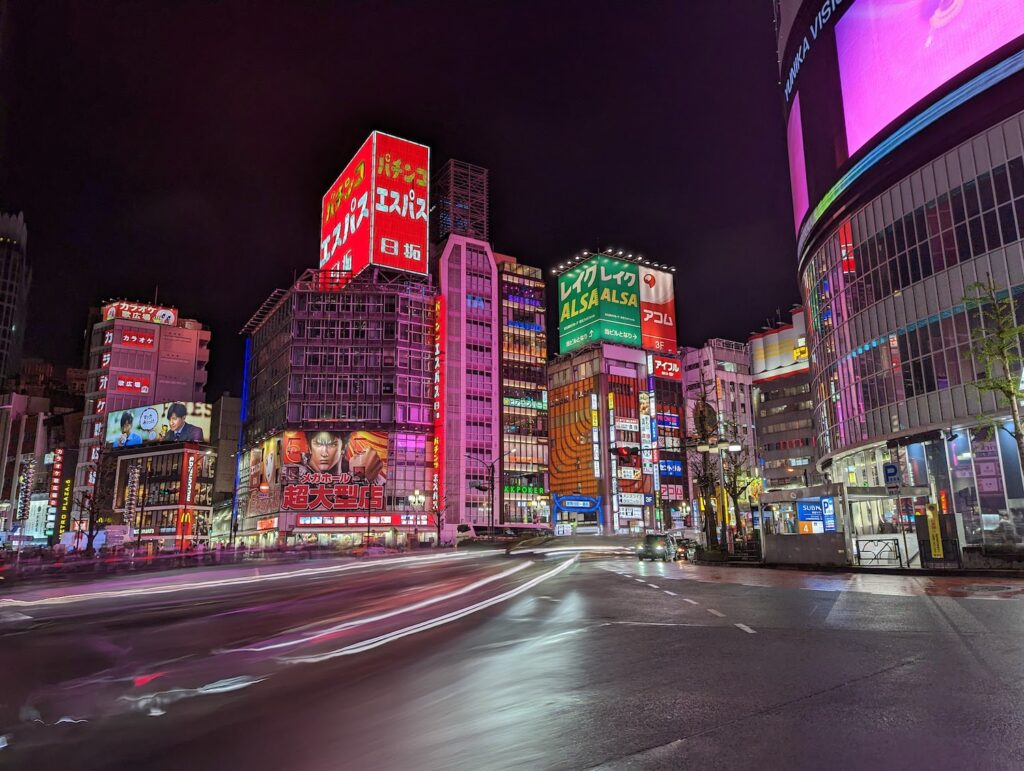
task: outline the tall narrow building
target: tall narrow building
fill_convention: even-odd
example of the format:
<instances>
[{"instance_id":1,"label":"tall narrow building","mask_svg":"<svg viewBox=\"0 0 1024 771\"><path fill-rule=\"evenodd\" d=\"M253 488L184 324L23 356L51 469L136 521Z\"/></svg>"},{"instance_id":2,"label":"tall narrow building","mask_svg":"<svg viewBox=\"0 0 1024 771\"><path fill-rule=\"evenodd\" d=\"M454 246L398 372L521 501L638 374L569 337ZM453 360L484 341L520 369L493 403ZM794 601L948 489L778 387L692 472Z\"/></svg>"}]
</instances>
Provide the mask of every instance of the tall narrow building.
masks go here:
<instances>
[{"instance_id":1,"label":"tall narrow building","mask_svg":"<svg viewBox=\"0 0 1024 771\"><path fill-rule=\"evenodd\" d=\"M27 241L27 227L22 213L14 214L0 212L0 382L17 377L20 371L28 304L28 298L32 277L32 272L27 259L26 247Z\"/></svg>"},{"instance_id":2,"label":"tall narrow building","mask_svg":"<svg viewBox=\"0 0 1024 771\"><path fill-rule=\"evenodd\" d=\"M489 171L485 168L451 158L432 179L431 243L440 244L450 235L462 235L486 242L490 241L489 212Z\"/></svg>"},{"instance_id":3,"label":"tall narrow building","mask_svg":"<svg viewBox=\"0 0 1024 771\"><path fill-rule=\"evenodd\" d=\"M545 289L541 270L518 262L513 256L495 255L498 265L501 324L501 341L500 350L502 455L500 489L501 523L550 525L551 517L548 481L548 408L546 362L547 357Z\"/></svg>"}]
</instances>

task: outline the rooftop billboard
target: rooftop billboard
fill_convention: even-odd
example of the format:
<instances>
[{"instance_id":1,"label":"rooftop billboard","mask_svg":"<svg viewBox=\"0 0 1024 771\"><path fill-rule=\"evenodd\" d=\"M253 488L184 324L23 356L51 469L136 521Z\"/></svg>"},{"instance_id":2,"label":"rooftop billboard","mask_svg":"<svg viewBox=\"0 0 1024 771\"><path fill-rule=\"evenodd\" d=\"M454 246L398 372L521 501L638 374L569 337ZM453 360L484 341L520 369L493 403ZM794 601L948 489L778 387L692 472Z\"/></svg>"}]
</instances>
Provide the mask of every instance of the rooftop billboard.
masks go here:
<instances>
[{"instance_id":1,"label":"rooftop billboard","mask_svg":"<svg viewBox=\"0 0 1024 771\"><path fill-rule=\"evenodd\" d=\"M560 352L564 354L594 342L604 341L636 347L656 352L676 352L676 338L673 276L669 273L604 255L597 255L559 276L559 332Z\"/></svg>"},{"instance_id":2,"label":"rooftop billboard","mask_svg":"<svg viewBox=\"0 0 1024 771\"><path fill-rule=\"evenodd\" d=\"M375 131L363 144L324 196L322 202L319 269L328 273L322 278L330 289L340 289L369 266L373 265L425 275L427 270L429 178L429 147Z\"/></svg>"}]
</instances>

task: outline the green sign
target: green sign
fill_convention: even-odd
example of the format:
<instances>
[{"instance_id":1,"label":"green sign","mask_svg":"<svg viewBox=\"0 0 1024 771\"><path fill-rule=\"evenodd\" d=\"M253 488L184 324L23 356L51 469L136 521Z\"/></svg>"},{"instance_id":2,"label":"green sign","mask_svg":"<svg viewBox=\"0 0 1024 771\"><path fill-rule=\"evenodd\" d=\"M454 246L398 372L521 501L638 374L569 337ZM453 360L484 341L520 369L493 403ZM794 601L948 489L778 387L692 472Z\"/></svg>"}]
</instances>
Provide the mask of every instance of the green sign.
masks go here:
<instances>
[{"instance_id":1,"label":"green sign","mask_svg":"<svg viewBox=\"0 0 1024 771\"><path fill-rule=\"evenodd\" d=\"M560 352L565 353L601 340L640 348L641 341L639 269L637 265L598 254L559 277L559 330Z\"/></svg>"},{"instance_id":2,"label":"green sign","mask_svg":"<svg viewBox=\"0 0 1024 771\"><path fill-rule=\"evenodd\" d=\"M507 494L530 494L544 496L545 492L543 487L518 485L504 485L504 492Z\"/></svg>"},{"instance_id":3,"label":"green sign","mask_svg":"<svg viewBox=\"0 0 1024 771\"><path fill-rule=\"evenodd\" d=\"M503 402L504 406L519 408L542 410L547 410L547 405L546 400L542 401L528 398L512 397L503 397Z\"/></svg>"}]
</instances>

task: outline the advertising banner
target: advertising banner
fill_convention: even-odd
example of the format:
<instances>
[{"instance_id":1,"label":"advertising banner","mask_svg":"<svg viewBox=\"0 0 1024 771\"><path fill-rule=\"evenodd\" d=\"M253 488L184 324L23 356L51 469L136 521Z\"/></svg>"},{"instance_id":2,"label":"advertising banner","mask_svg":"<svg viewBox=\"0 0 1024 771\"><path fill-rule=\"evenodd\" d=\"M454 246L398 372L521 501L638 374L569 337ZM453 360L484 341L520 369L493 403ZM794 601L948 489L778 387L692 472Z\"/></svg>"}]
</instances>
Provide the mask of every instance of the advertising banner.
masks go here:
<instances>
[{"instance_id":1,"label":"advertising banner","mask_svg":"<svg viewBox=\"0 0 1024 771\"><path fill-rule=\"evenodd\" d=\"M282 509L294 511L339 510L381 511L386 503L384 494L387 477L388 437L385 432L357 431L342 433L323 431L286 431L283 435L282 461L284 486Z\"/></svg>"},{"instance_id":2,"label":"advertising banner","mask_svg":"<svg viewBox=\"0 0 1024 771\"><path fill-rule=\"evenodd\" d=\"M119 334L118 338L119 346L144 349L153 349L155 342L155 338L154 334L143 329L129 329L125 328ZM113 344L113 338L111 335L111 340L109 344Z\"/></svg>"},{"instance_id":3,"label":"advertising banner","mask_svg":"<svg viewBox=\"0 0 1024 771\"><path fill-rule=\"evenodd\" d=\"M212 410L211 404L191 402L168 402L154 405L115 411L107 416L105 443L111 447L117 449L159 442L187 442L204 443L210 441Z\"/></svg>"},{"instance_id":4,"label":"advertising banner","mask_svg":"<svg viewBox=\"0 0 1024 771\"><path fill-rule=\"evenodd\" d=\"M322 201L319 269L331 272L324 280L331 289L340 289L369 265L372 198L373 134L363 144L324 196Z\"/></svg>"},{"instance_id":5,"label":"advertising banner","mask_svg":"<svg viewBox=\"0 0 1024 771\"><path fill-rule=\"evenodd\" d=\"M599 254L558 277L560 353L566 353L599 340L639 347L641 343L639 267L636 265Z\"/></svg>"},{"instance_id":6,"label":"advertising banner","mask_svg":"<svg viewBox=\"0 0 1024 771\"><path fill-rule=\"evenodd\" d=\"M669 358L661 356L653 356L653 375L656 377L671 380L679 383L682 380L680 363L678 359Z\"/></svg>"},{"instance_id":7,"label":"advertising banner","mask_svg":"<svg viewBox=\"0 0 1024 771\"><path fill-rule=\"evenodd\" d=\"M175 325L178 318L178 310L173 308L122 301L117 301L104 306L101 311L103 320L124 319L169 325Z\"/></svg>"},{"instance_id":8,"label":"advertising banner","mask_svg":"<svg viewBox=\"0 0 1024 771\"><path fill-rule=\"evenodd\" d=\"M431 442L432 457L431 509L436 514L446 508L444 486L445 420L445 360L444 349L446 337L446 308L443 295L438 295L435 302L432 408L434 435Z\"/></svg>"},{"instance_id":9,"label":"advertising banner","mask_svg":"<svg viewBox=\"0 0 1024 771\"><path fill-rule=\"evenodd\" d=\"M425 275L427 271L429 176L429 147L379 132L375 132L374 202L373 207L371 264Z\"/></svg>"},{"instance_id":10,"label":"advertising banner","mask_svg":"<svg viewBox=\"0 0 1024 771\"><path fill-rule=\"evenodd\" d=\"M676 336L673 276L669 273L640 266L640 308L642 339L642 346L645 350L657 352L674 351L678 348ZM659 375L656 364L655 375ZM676 364L676 373L678 376L678 364Z\"/></svg>"},{"instance_id":11,"label":"advertising banner","mask_svg":"<svg viewBox=\"0 0 1024 771\"><path fill-rule=\"evenodd\" d=\"M329 289L340 289L371 264L424 275L427 270L429 175L429 147L379 132L373 132L358 151L322 199L319 268L330 272L321 278Z\"/></svg>"}]
</instances>

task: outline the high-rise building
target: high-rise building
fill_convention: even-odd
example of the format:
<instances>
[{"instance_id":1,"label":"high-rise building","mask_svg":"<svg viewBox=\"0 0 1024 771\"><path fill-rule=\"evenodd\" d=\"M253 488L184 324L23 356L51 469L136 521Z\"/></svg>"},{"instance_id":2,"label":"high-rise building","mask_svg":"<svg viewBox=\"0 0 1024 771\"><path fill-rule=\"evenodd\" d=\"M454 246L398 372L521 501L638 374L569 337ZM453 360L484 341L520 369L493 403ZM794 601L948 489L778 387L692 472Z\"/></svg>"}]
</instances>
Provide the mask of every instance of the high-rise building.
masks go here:
<instances>
[{"instance_id":1,"label":"high-rise building","mask_svg":"<svg viewBox=\"0 0 1024 771\"><path fill-rule=\"evenodd\" d=\"M444 483L447 521L484 526L500 523L497 493L502 482L501 399L501 298L496 261L490 245L486 241L459 235L449 235L441 248L438 266L440 290L445 310L442 345L444 354Z\"/></svg>"},{"instance_id":2,"label":"high-rise building","mask_svg":"<svg viewBox=\"0 0 1024 771\"><path fill-rule=\"evenodd\" d=\"M828 475L849 508L848 531L857 550L899 530L918 534L909 540L913 564L950 563L993 542L1020 541L1024 528L1024 485L1016 443L1005 431L992 431L989 424L1009 419L1009 404L976 387L982 367L973 350L972 335L984 327L980 312L965 299L973 282L990 280L1016 303L1016 324L1024 323L1024 138L1024 5L1017 0L927 5L852 0L819 17L821 2L789 0L777 5L778 50L785 108L800 281L807 321L819 469Z\"/></svg>"},{"instance_id":3,"label":"high-rise building","mask_svg":"<svg viewBox=\"0 0 1024 771\"><path fill-rule=\"evenodd\" d=\"M667 529L672 526L675 511L679 509L682 478L679 397L661 406L657 394L665 387L678 391L677 372L656 362L672 359L634 348L599 342L552 359L548 366L550 429L550 478L555 524L571 524L576 533L641 533L647 528ZM669 426L663 464L660 424Z\"/></svg>"},{"instance_id":4,"label":"high-rise building","mask_svg":"<svg viewBox=\"0 0 1024 771\"><path fill-rule=\"evenodd\" d=\"M485 242L490 242L489 211L489 173L488 169L451 158L432 179L431 207L432 206L430 239L432 244L440 244L450 235L459 235Z\"/></svg>"},{"instance_id":5,"label":"high-rise building","mask_svg":"<svg viewBox=\"0 0 1024 771\"><path fill-rule=\"evenodd\" d=\"M766 330L751 335L748 341L751 358L751 371L758 457L766 492L795 488L806 488L819 483L819 475L814 465L815 440L812 422L813 404L804 310L797 305L791 310L792 320L788 323L779 323Z\"/></svg>"},{"instance_id":6,"label":"high-rise building","mask_svg":"<svg viewBox=\"0 0 1024 771\"><path fill-rule=\"evenodd\" d=\"M27 227L22 213L14 214L0 212L0 383L18 376L20 369L28 305L28 298L32 277L32 271L27 258Z\"/></svg>"},{"instance_id":7,"label":"high-rise building","mask_svg":"<svg viewBox=\"0 0 1024 771\"><path fill-rule=\"evenodd\" d=\"M347 547L370 540L400 541L429 540L436 533L429 503L416 503L413 494L419 490L430 502L435 471L433 389L435 365L435 290L428 278L369 266L338 291L319 270L306 270L290 288L273 292L242 330L248 337L242 402L243 446L239 457L237 499L237 538L244 543L266 545L292 540Z\"/></svg>"},{"instance_id":8,"label":"high-rise building","mask_svg":"<svg viewBox=\"0 0 1024 771\"><path fill-rule=\"evenodd\" d=\"M548 427L546 315L545 287L542 270L517 262L514 257L497 254L501 321L500 332L501 417L502 455L500 489L501 523L549 524L551 520L550 501L548 493Z\"/></svg>"},{"instance_id":9,"label":"high-rise building","mask_svg":"<svg viewBox=\"0 0 1024 771\"><path fill-rule=\"evenodd\" d=\"M163 405L162 418L170 402L188 404L190 409L208 409L208 405L196 408L204 403L211 332L195 320L180 318L177 309L150 304L119 300L108 303L96 314L87 335L87 362L88 372L78 465L75 475L76 521L84 523L78 503L84 495L106 498L113 490L95 490L97 473L104 445L111 447L109 416L149 405ZM148 426L132 425L135 431L143 430L150 433L164 430L165 421Z\"/></svg>"}]
</instances>

